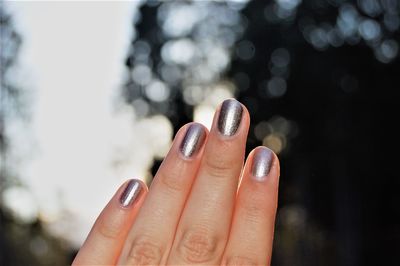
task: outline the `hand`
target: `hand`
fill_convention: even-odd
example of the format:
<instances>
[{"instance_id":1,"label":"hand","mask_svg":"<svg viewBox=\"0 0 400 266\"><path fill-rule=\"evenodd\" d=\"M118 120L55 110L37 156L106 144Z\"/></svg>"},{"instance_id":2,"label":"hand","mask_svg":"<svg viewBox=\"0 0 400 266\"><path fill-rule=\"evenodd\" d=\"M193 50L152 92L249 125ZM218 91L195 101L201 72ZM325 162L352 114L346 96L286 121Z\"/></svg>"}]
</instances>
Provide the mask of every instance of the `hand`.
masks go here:
<instances>
[{"instance_id":1,"label":"hand","mask_svg":"<svg viewBox=\"0 0 400 266\"><path fill-rule=\"evenodd\" d=\"M217 265L270 265L278 191L279 171L279 160L269 148L259 147L253 150L248 157L243 168L246 141L250 120L248 110L235 99L227 99L217 110L210 133L201 124L191 123L183 126L178 132L171 148L159 169L149 189L141 181L133 179L122 185L100 215L75 259L72 265L166 265L198 264Z\"/></svg>"}]
</instances>

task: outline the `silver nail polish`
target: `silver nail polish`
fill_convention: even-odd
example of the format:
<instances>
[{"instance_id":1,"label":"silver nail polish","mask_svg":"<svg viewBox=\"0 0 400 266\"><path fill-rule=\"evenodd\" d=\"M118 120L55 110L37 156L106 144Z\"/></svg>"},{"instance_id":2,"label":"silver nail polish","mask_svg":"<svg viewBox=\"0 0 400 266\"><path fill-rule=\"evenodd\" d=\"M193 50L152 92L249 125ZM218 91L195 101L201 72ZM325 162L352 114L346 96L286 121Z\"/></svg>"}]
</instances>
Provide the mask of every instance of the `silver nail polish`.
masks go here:
<instances>
[{"instance_id":1,"label":"silver nail polish","mask_svg":"<svg viewBox=\"0 0 400 266\"><path fill-rule=\"evenodd\" d=\"M233 99L229 99L224 101L221 107L219 116L218 121L218 128L221 134L225 135L226 136L231 136L235 134L240 125L243 111L241 104L237 101Z\"/></svg>"},{"instance_id":2,"label":"silver nail polish","mask_svg":"<svg viewBox=\"0 0 400 266\"><path fill-rule=\"evenodd\" d=\"M260 181L264 181L267 176L271 168L273 160L273 152L269 149L265 147L263 147L257 149L254 155L252 163L252 175L255 180Z\"/></svg>"},{"instance_id":3,"label":"silver nail polish","mask_svg":"<svg viewBox=\"0 0 400 266\"><path fill-rule=\"evenodd\" d=\"M200 148L203 144L206 136L204 128L199 124L191 124L187 130L185 135L180 145L180 150L183 155L188 158L194 155Z\"/></svg>"},{"instance_id":4,"label":"silver nail polish","mask_svg":"<svg viewBox=\"0 0 400 266\"><path fill-rule=\"evenodd\" d=\"M133 180L130 180L120 197L120 203L122 206L123 207L129 207L133 204L140 194L142 190L142 188L141 183L137 180Z\"/></svg>"}]
</instances>

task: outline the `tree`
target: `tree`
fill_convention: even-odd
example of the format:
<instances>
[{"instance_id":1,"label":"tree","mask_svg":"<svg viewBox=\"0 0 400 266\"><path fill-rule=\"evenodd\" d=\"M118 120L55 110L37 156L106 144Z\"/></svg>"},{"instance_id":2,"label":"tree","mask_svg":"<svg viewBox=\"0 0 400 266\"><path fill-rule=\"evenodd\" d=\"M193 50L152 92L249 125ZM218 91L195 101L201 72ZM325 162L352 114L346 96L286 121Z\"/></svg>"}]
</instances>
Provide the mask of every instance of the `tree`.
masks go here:
<instances>
[{"instance_id":1,"label":"tree","mask_svg":"<svg viewBox=\"0 0 400 266\"><path fill-rule=\"evenodd\" d=\"M126 61L128 77L123 93L126 102L133 105L143 116L160 113L168 117L176 130L184 123L192 120L202 105L213 105L213 97L234 95L248 107L252 116L248 145L249 150L260 144L267 145L279 153L282 162L281 197L273 261L273 265L390 265L400 242L399 236L392 233L399 230L398 209L394 204L400 198L393 188L398 186L392 145L398 138L391 126L396 120L396 91L400 84L398 51L399 47L400 6L398 1L387 0L343 1L320 1L279 0L275 1L179 2L148 2L141 7L135 35ZM153 172L158 170L156 161Z\"/></svg>"}]
</instances>

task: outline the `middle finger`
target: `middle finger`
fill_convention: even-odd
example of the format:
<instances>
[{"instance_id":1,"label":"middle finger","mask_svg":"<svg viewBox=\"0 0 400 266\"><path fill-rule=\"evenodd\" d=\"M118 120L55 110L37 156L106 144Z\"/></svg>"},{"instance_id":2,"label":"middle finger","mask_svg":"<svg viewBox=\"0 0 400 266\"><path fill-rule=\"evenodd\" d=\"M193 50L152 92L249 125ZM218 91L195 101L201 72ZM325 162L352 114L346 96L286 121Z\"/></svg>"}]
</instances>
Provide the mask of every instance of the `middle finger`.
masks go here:
<instances>
[{"instance_id":1,"label":"middle finger","mask_svg":"<svg viewBox=\"0 0 400 266\"><path fill-rule=\"evenodd\" d=\"M215 265L219 263L228 237L237 189L238 181L243 165L243 161L245 153L245 147L249 124L249 116L246 108L234 99L227 99L218 109L214 118L213 125L207 141L197 177L193 186L180 220L171 251L169 255L168 264L176 265L189 264L204 264Z\"/></svg>"}]
</instances>

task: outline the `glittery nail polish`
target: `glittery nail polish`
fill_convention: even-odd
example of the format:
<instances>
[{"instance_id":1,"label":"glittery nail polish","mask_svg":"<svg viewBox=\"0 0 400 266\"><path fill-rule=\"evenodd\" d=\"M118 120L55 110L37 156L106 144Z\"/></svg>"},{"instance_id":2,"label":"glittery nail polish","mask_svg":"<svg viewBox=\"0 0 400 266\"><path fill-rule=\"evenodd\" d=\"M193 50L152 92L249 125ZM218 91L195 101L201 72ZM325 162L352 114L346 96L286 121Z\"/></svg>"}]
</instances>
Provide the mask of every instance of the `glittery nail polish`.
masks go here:
<instances>
[{"instance_id":1,"label":"glittery nail polish","mask_svg":"<svg viewBox=\"0 0 400 266\"><path fill-rule=\"evenodd\" d=\"M241 104L237 101L233 99L228 99L223 102L220 111L218 121L218 129L220 133L226 136L233 136L237 131L240 125L243 111Z\"/></svg>"},{"instance_id":2,"label":"glittery nail polish","mask_svg":"<svg viewBox=\"0 0 400 266\"><path fill-rule=\"evenodd\" d=\"M119 199L121 206L125 208L130 207L136 200L142 191L142 186L140 182L137 180L133 179L129 181Z\"/></svg>"},{"instance_id":3,"label":"glittery nail polish","mask_svg":"<svg viewBox=\"0 0 400 266\"><path fill-rule=\"evenodd\" d=\"M194 123L189 126L183 139L180 145L180 150L183 155L188 158L191 157L198 152L198 151L203 144L205 139L206 135L205 129L199 124Z\"/></svg>"},{"instance_id":4,"label":"glittery nail polish","mask_svg":"<svg viewBox=\"0 0 400 266\"><path fill-rule=\"evenodd\" d=\"M273 157L273 152L269 149L265 147L259 147L261 148L257 148L253 157L252 166L252 176L255 180L260 181L261 181L265 180L271 168L274 156Z\"/></svg>"}]
</instances>

